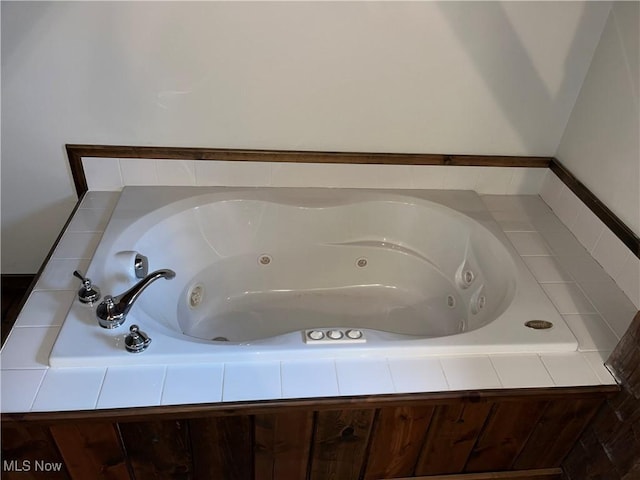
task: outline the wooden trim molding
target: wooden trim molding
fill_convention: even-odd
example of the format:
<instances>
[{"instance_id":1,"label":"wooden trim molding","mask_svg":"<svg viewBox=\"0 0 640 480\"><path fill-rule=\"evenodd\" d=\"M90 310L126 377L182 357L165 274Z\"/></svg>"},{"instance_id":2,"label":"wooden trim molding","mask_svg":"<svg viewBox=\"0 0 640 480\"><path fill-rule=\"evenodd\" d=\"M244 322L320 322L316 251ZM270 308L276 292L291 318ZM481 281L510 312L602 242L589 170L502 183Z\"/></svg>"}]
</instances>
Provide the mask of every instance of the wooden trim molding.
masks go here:
<instances>
[{"instance_id":1,"label":"wooden trim molding","mask_svg":"<svg viewBox=\"0 0 640 480\"><path fill-rule=\"evenodd\" d=\"M172 147L87 145L67 144L66 148L77 193L80 195L88 190L81 161L83 157L117 158L169 160L224 161L275 162L302 163L363 164L413 165L433 165L547 168L551 161L550 157L469 155L406 153L321 152L311 151L259 150L210 148L194 148Z\"/></svg>"},{"instance_id":2,"label":"wooden trim molding","mask_svg":"<svg viewBox=\"0 0 640 480\"><path fill-rule=\"evenodd\" d=\"M557 159L553 158L550 163L550 169L577 197L581 199L590 210L627 246L636 257L640 258L640 238L618 217L607 207L583 184L564 166L560 163Z\"/></svg>"}]
</instances>

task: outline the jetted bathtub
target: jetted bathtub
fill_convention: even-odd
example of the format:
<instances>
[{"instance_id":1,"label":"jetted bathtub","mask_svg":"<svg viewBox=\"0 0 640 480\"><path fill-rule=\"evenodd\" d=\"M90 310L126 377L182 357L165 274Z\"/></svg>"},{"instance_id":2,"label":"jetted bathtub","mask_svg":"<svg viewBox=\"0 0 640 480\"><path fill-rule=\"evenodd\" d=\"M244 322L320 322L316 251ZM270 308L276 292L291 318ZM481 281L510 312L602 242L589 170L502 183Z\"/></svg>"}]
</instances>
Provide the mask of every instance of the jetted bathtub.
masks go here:
<instances>
[{"instance_id":1,"label":"jetted bathtub","mask_svg":"<svg viewBox=\"0 0 640 480\"><path fill-rule=\"evenodd\" d=\"M149 259L149 270L172 269L177 273L174 279L159 279L148 286L134 304L123 326L111 330L99 327L93 308L74 301L50 356L52 367L249 360L356 356L552 352L576 350L577 341L484 206L478 195L469 191L433 191L291 188L125 187L86 274L106 294L119 295L140 280L134 276L133 259L138 252ZM123 341L134 323L153 340L145 351L134 355L125 350ZM543 329L524 326L533 319L535 325L553 326Z\"/></svg>"}]
</instances>

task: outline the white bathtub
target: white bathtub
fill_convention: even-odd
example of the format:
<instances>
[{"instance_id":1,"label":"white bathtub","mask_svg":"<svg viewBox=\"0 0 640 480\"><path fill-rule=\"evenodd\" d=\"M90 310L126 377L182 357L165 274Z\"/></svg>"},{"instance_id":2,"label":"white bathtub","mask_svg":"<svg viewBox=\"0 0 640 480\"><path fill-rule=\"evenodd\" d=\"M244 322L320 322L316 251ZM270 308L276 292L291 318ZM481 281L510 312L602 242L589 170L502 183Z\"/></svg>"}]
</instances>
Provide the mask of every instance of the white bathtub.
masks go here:
<instances>
[{"instance_id":1,"label":"white bathtub","mask_svg":"<svg viewBox=\"0 0 640 480\"><path fill-rule=\"evenodd\" d=\"M150 271L167 267L177 272L174 280L159 279L148 287L134 304L124 325L111 331L98 326L94 308L74 302L49 358L52 367L133 364L162 364L261 359L281 359L381 355L424 355L576 351L577 341L475 193L466 191L393 191L321 189L188 187L125 187L87 273L105 294L118 295L138 281L132 273L135 251L149 257ZM134 322L153 339L147 351L137 354L126 353L123 340ZM551 321L554 327L539 331L523 325L530 320Z\"/></svg>"}]
</instances>

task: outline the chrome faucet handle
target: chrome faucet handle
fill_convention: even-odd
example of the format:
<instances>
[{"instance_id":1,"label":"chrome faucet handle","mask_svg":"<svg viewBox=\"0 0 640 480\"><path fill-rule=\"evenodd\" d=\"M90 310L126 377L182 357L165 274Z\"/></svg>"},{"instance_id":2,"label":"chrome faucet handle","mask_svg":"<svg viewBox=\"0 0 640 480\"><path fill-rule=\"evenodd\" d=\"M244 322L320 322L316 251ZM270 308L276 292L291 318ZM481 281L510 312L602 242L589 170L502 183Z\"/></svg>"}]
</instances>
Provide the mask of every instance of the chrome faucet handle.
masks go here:
<instances>
[{"instance_id":1,"label":"chrome faucet handle","mask_svg":"<svg viewBox=\"0 0 640 480\"><path fill-rule=\"evenodd\" d=\"M77 291L78 300L82 303L90 305L99 300L101 295L98 287L94 286L89 278L85 277L76 269L72 274L83 282L82 287Z\"/></svg>"},{"instance_id":2,"label":"chrome faucet handle","mask_svg":"<svg viewBox=\"0 0 640 480\"><path fill-rule=\"evenodd\" d=\"M104 328L111 329L119 327L125 320L126 314L118 311L116 301L112 295L105 295L104 299L98 306L96 312L98 319L99 325Z\"/></svg>"},{"instance_id":3,"label":"chrome faucet handle","mask_svg":"<svg viewBox=\"0 0 640 480\"><path fill-rule=\"evenodd\" d=\"M128 352L133 353L139 353L143 351L148 347L151 342L151 338L144 332L139 329L138 325L131 325L130 329L130 333L126 336L125 341L125 348Z\"/></svg>"}]
</instances>

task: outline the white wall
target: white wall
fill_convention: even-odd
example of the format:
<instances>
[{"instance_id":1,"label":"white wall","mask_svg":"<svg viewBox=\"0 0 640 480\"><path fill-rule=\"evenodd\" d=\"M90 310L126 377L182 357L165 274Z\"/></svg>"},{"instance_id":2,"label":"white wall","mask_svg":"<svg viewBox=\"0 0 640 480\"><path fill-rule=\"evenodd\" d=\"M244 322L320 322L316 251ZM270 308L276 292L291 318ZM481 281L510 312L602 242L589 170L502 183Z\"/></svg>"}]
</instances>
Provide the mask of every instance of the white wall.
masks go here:
<instances>
[{"instance_id":1,"label":"white wall","mask_svg":"<svg viewBox=\"0 0 640 480\"><path fill-rule=\"evenodd\" d=\"M554 155L611 7L607 2L478 2L232 3L65 2L25 3L2 2L2 273L35 272L73 205L73 189L63 147L65 143L119 144L440 153Z\"/></svg>"},{"instance_id":2,"label":"white wall","mask_svg":"<svg viewBox=\"0 0 640 480\"><path fill-rule=\"evenodd\" d=\"M640 50L640 2L616 2L612 9L556 156L571 171L637 234L640 235Z\"/></svg>"}]
</instances>

